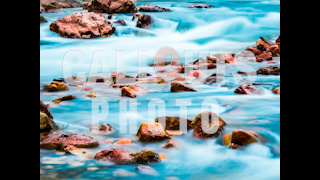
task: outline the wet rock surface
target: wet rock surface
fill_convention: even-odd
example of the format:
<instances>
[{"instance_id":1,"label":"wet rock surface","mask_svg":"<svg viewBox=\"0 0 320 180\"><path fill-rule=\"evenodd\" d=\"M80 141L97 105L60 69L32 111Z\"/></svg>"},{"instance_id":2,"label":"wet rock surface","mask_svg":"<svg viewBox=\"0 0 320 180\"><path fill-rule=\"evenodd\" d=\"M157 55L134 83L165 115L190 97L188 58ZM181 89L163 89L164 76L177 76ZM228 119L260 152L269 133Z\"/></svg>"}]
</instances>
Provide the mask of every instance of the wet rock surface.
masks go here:
<instances>
[{"instance_id":1,"label":"wet rock surface","mask_svg":"<svg viewBox=\"0 0 320 180\"><path fill-rule=\"evenodd\" d=\"M165 130L180 130L180 122L184 122L185 123L188 130L191 129L192 129L191 122L194 120L185 118L177 117L171 117L167 116L165 117L160 117L155 119L155 122L159 123L159 119L161 119L165 120L166 124Z\"/></svg>"},{"instance_id":2,"label":"wet rock surface","mask_svg":"<svg viewBox=\"0 0 320 180\"><path fill-rule=\"evenodd\" d=\"M257 143L259 142L258 137L260 136L256 133L242 130L233 130L231 137L231 144L229 148L232 149L236 149L242 146L246 146L253 143Z\"/></svg>"},{"instance_id":3,"label":"wet rock surface","mask_svg":"<svg viewBox=\"0 0 320 180\"><path fill-rule=\"evenodd\" d=\"M142 12L171 12L171 10L169 9L163 8L153 5L149 4L145 4L145 5L140 6L139 11Z\"/></svg>"},{"instance_id":4,"label":"wet rock surface","mask_svg":"<svg viewBox=\"0 0 320 180\"><path fill-rule=\"evenodd\" d=\"M262 93L261 89L256 86L252 84L244 84L235 89L234 93L237 94L243 94L252 95L256 94L257 95L261 95Z\"/></svg>"},{"instance_id":5,"label":"wet rock surface","mask_svg":"<svg viewBox=\"0 0 320 180\"><path fill-rule=\"evenodd\" d=\"M115 29L111 23L101 14L91 13L74 13L70 15L68 15L54 22L50 25L50 30L57 33L62 37L67 38L71 38L88 39L100 37L108 37L112 35L115 31Z\"/></svg>"},{"instance_id":6,"label":"wet rock surface","mask_svg":"<svg viewBox=\"0 0 320 180\"><path fill-rule=\"evenodd\" d=\"M47 12L51 10L54 10L62 8L74 8L81 7L81 4L78 2L74 0L40 0L40 12Z\"/></svg>"},{"instance_id":7,"label":"wet rock surface","mask_svg":"<svg viewBox=\"0 0 320 180\"><path fill-rule=\"evenodd\" d=\"M52 100L52 102L59 104L60 103L64 101L70 101L76 99L76 97L72 95L67 95L69 96L66 96Z\"/></svg>"},{"instance_id":8,"label":"wet rock surface","mask_svg":"<svg viewBox=\"0 0 320 180\"><path fill-rule=\"evenodd\" d=\"M171 92L189 92L187 91L191 92L195 92L196 90L190 87L180 83L176 82L175 82L171 84Z\"/></svg>"},{"instance_id":9,"label":"wet rock surface","mask_svg":"<svg viewBox=\"0 0 320 180\"><path fill-rule=\"evenodd\" d=\"M90 3L92 4L88 4L88 10L89 12L104 13L109 13L107 14L114 13L133 13L137 12L137 9L133 0L94 0Z\"/></svg>"},{"instance_id":10,"label":"wet rock surface","mask_svg":"<svg viewBox=\"0 0 320 180\"><path fill-rule=\"evenodd\" d=\"M147 15L144 15L140 16L137 22L137 25L136 26L140 28L149 28L154 22L154 20L150 17L152 16Z\"/></svg>"},{"instance_id":11,"label":"wet rock surface","mask_svg":"<svg viewBox=\"0 0 320 180\"><path fill-rule=\"evenodd\" d=\"M140 126L140 127L137 134L139 141L144 142L156 142L165 140L171 138L167 133L163 127L160 123L142 123Z\"/></svg>"},{"instance_id":12,"label":"wet rock surface","mask_svg":"<svg viewBox=\"0 0 320 180\"><path fill-rule=\"evenodd\" d=\"M257 70L257 74L268 75L280 75L280 67L270 66L266 67L264 67Z\"/></svg>"},{"instance_id":13,"label":"wet rock surface","mask_svg":"<svg viewBox=\"0 0 320 180\"><path fill-rule=\"evenodd\" d=\"M69 87L62 83L55 81L53 81L50 85L46 85L43 87L43 91L54 92L61 91L65 91L69 90Z\"/></svg>"}]
</instances>

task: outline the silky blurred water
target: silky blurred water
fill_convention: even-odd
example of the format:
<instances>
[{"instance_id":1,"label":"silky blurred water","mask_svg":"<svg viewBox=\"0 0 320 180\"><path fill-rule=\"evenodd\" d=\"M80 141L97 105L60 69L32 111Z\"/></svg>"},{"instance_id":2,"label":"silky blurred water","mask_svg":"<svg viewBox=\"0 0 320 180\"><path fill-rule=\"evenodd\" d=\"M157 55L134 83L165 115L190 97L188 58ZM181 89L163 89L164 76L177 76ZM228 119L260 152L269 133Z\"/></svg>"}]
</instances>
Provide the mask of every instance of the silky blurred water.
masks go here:
<instances>
[{"instance_id":1,"label":"silky blurred water","mask_svg":"<svg viewBox=\"0 0 320 180\"><path fill-rule=\"evenodd\" d=\"M135 145L125 147L137 151L148 149L165 154L169 157L160 163L150 166L157 171L158 175L144 175L135 170L135 166L116 166L101 164L92 160L86 160L70 155L66 156L52 151L40 151L40 167L45 173L40 179L182 179L206 179L271 180L280 179L280 96L272 93L270 89L280 86L280 76L256 76L256 83L270 84L259 86L263 91L263 95L236 95L232 92L242 83L235 80L231 74L239 70L232 65L226 65L227 74L226 81L230 86L205 85L196 81L189 81L190 86L196 88L199 92L181 93L170 93L170 87L161 85L150 85L138 84L149 92L138 97L135 101L130 100L129 104L136 105L138 111L125 114L124 116L137 119L137 125L148 120L148 106L150 101L155 98L161 99L166 105L166 116L180 116L179 107L176 103L177 99L190 101L192 105L188 106L188 118L194 118L202 111L201 106L204 101L210 99L217 102L213 111L217 113L229 124L225 129L225 133L231 133L233 129L243 129L257 132L266 138L266 142L252 145L240 150L230 150L221 144L221 139L207 140L194 139L191 132L183 136L174 138L180 148L167 150L160 148L166 143L140 144L134 134L120 134L119 131L109 136L95 136L100 142L128 138L134 140ZM149 29L140 29L135 27L136 21L132 21L132 15L120 15L113 17L112 22L122 18L129 26L121 26L115 23L116 29L115 34L109 38L102 38L87 40L65 39L50 31L48 26L57 19L74 12L86 12L81 9L64 9L56 13L42 13L49 23L40 24L40 87L49 83L55 78L63 78L63 60L66 53L70 51L81 51L85 58L84 62L77 63L74 59L72 75L78 75L77 72L85 72L87 76L90 70L100 66L91 62L95 53L99 50L105 52L109 67L108 75L117 70L115 65L122 67L121 71L133 76L137 75L139 70L151 73L156 76L154 69L145 65L153 61L154 54L162 47L167 46L173 47L179 54L182 60L186 63L207 55L208 51L223 51L238 52L254 44L261 35L274 40L280 33L280 1L274 0L255 1L251 0L242 1L238 0L228 1L217 0L151 1L136 1L137 6L148 3L171 9L173 12L159 13L142 13L151 15L155 20L155 24ZM107 84L92 84L77 87L71 86L70 91L54 93L40 92L40 99L51 106L50 110L57 124L69 131L90 134L89 130L92 117L92 99L84 96L89 93L80 90L85 87L92 87L98 95L97 99L106 101L110 108L108 116L104 118L102 123L106 122L119 128L120 114L119 104L129 99L120 97L120 90L114 89ZM75 95L77 99L59 104L51 104L51 100L70 94ZM216 7L211 9L190 9L186 7L196 2L208 3ZM255 69L268 65L251 62L249 65ZM192 57L185 58L185 50L191 51ZM120 60L116 58L119 51L124 55ZM145 52L143 58L139 59L139 51ZM97 150L111 147L103 144ZM138 69L142 62L143 66Z\"/></svg>"}]
</instances>

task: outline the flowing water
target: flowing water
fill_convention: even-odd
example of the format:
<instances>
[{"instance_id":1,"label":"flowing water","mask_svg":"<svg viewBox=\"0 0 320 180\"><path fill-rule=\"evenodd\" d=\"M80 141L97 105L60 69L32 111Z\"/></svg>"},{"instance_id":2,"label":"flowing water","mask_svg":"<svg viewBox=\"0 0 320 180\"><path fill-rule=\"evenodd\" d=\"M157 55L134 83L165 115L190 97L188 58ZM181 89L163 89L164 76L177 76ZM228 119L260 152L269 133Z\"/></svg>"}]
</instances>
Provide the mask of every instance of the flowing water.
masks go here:
<instances>
[{"instance_id":1,"label":"flowing water","mask_svg":"<svg viewBox=\"0 0 320 180\"><path fill-rule=\"evenodd\" d=\"M49 105L53 99L67 95L75 95L78 99L60 104L51 104L50 110L56 123L67 130L73 132L90 134L89 130L92 117L92 99L84 96L87 92L81 92L82 87L92 87L97 94L99 99L108 103L110 109L108 115L102 120L118 128L120 120L127 117L137 119L137 125L149 120L149 102L154 98L159 98L166 104L166 116L180 116L179 107L175 101L189 99L192 105L188 106L187 117L194 118L202 111L201 106L204 101L212 99L212 105L215 101L213 112L218 113L229 125L225 128L225 133L231 133L233 129L243 129L257 132L266 138L266 142L252 145L240 150L231 150L221 144L221 139L201 140L193 138L191 132L183 136L174 138L179 148L167 150L161 148L165 143L144 144L140 143L132 132L125 135L118 132L108 136L94 136L101 142L106 140L133 139L136 144L125 147L137 151L148 149L156 152L165 154L168 158L159 163L150 166L158 172L151 175L143 174L135 170L135 166L118 166L102 164L93 160L88 160L72 155L65 155L51 151L40 150L40 168L46 173L41 175L41 179L170 179L216 179L271 180L280 179L280 96L272 93L270 89L280 86L280 76L256 76L256 83L271 84L258 87L263 89L263 95L237 95L233 93L234 89L241 84L229 74L239 71L232 65L226 65L227 76L226 80L230 86L205 85L192 80L190 86L194 87L199 92L179 93L170 93L170 86L141 84L142 88L148 89L148 93L138 96L136 100L129 101L130 105L137 107L137 112L120 113L120 104L128 99L120 97L120 90L113 89L107 84L94 84L77 87L71 86L70 91L54 93L40 92L40 98ZM76 12L86 12L81 9L64 9L56 13L42 13L49 23L40 24L40 86L48 84L55 78L60 78L64 76L63 71L65 54L74 51L80 52L84 57L83 61L78 62L73 58L72 75L83 72L88 76L92 69L100 69L101 64L93 63L93 59L106 58L108 63L108 75L117 70L133 76L137 75L139 71L148 72L155 75L155 70L146 64L153 62L154 55L162 47L169 46L175 49L184 63L188 63L200 57L205 57L212 51L237 52L255 44L256 40L261 36L275 40L280 33L280 0L265 0L261 1L249 0L190 0L178 1L162 0L154 1L144 0L135 2L137 6L148 3L171 9L172 12L154 13L144 13L152 16L155 22L150 29L135 28L136 20L132 22L132 16L123 14L113 17L112 22L122 18L129 26L122 26L114 23L116 30L115 34L109 38L102 38L86 40L72 39L66 39L49 30L50 23L66 15ZM212 4L215 8L209 9L191 9L187 8L190 4L199 2ZM250 62L250 66L255 69L268 65ZM98 150L111 148L107 145L101 145ZM165 115L155 113L154 117ZM143 52L143 56L138 55Z\"/></svg>"}]
</instances>

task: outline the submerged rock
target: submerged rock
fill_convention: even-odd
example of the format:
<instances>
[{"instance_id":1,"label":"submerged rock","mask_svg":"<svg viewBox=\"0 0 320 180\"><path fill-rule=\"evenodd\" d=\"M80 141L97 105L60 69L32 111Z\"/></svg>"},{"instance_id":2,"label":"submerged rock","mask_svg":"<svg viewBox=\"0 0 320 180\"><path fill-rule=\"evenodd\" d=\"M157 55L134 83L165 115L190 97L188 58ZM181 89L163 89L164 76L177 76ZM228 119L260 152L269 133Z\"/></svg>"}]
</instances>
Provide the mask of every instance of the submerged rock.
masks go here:
<instances>
[{"instance_id":1,"label":"submerged rock","mask_svg":"<svg viewBox=\"0 0 320 180\"><path fill-rule=\"evenodd\" d=\"M52 100L52 102L59 104L60 102L73 100L77 98L76 97L72 95L67 95L69 96L66 96Z\"/></svg>"},{"instance_id":2,"label":"submerged rock","mask_svg":"<svg viewBox=\"0 0 320 180\"><path fill-rule=\"evenodd\" d=\"M164 117L159 117L155 119L155 122L159 123L159 119L163 118L164 120L165 118L166 124L165 130L180 130L180 122L183 121L181 122L186 122L187 127L188 131L190 129L192 129L191 123L193 120L185 118L179 117L171 117L168 116Z\"/></svg>"},{"instance_id":3,"label":"submerged rock","mask_svg":"<svg viewBox=\"0 0 320 180\"><path fill-rule=\"evenodd\" d=\"M66 91L70 89L65 85L64 84L59 82L54 81L49 85L45 85L43 89L44 91L53 92L62 91Z\"/></svg>"},{"instance_id":4,"label":"submerged rock","mask_svg":"<svg viewBox=\"0 0 320 180\"><path fill-rule=\"evenodd\" d=\"M127 26L127 25L123 19L120 19L118 20L113 23L118 24L119 24L123 26Z\"/></svg>"},{"instance_id":5,"label":"submerged rock","mask_svg":"<svg viewBox=\"0 0 320 180\"><path fill-rule=\"evenodd\" d=\"M227 125L225 121L220 118L219 116L214 113L210 112L203 112L198 115L191 124L193 126L194 132L194 137L201 138L215 138L219 137L225 126ZM209 124L207 124L208 122L203 120L203 123L202 120L203 117L208 118L209 122ZM206 132L203 129L203 127L207 127ZM209 134L205 133L207 132L212 132ZM204 123L206 124L201 124ZM216 130L215 132L213 131Z\"/></svg>"},{"instance_id":6,"label":"submerged rock","mask_svg":"<svg viewBox=\"0 0 320 180\"><path fill-rule=\"evenodd\" d=\"M242 146L246 146L253 143L257 143L259 142L258 137L262 137L256 133L247 131L239 130L233 130L231 138L231 143L229 147L231 149L236 149Z\"/></svg>"},{"instance_id":7,"label":"submerged rock","mask_svg":"<svg viewBox=\"0 0 320 180\"><path fill-rule=\"evenodd\" d=\"M171 138L171 136L169 136L163 127L160 123L142 123L138 131L137 135L139 139L139 141L144 142L156 142L165 140Z\"/></svg>"},{"instance_id":8,"label":"submerged rock","mask_svg":"<svg viewBox=\"0 0 320 180\"><path fill-rule=\"evenodd\" d=\"M200 9L209 8L213 8L213 6L209 4L194 4L196 5L191 5L187 7L190 8L195 8Z\"/></svg>"},{"instance_id":9,"label":"submerged rock","mask_svg":"<svg viewBox=\"0 0 320 180\"><path fill-rule=\"evenodd\" d=\"M171 12L171 10L169 9L163 8L153 5L149 4L145 4L145 5L140 6L139 11L144 12Z\"/></svg>"},{"instance_id":10,"label":"submerged rock","mask_svg":"<svg viewBox=\"0 0 320 180\"><path fill-rule=\"evenodd\" d=\"M136 98L139 93L143 93L143 91L139 86L135 85L127 85L129 86L122 87L121 92L121 97L125 97Z\"/></svg>"},{"instance_id":11,"label":"submerged rock","mask_svg":"<svg viewBox=\"0 0 320 180\"><path fill-rule=\"evenodd\" d=\"M140 17L139 18L137 22L137 25L136 26L140 28L149 28L154 22L154 20L150 17L152 16L147 15L143 15Z\"/></svg>"},{"instance_id":12,"label":"submerged rock","mask_svg":"<svg viewBox=\"0 0 320 180\"><path fill-rule=\"evenodd\" d=\"M111 23L101 14L91 13L74 13L72 14L64 17L54 22L50 25L50 30L57 33L62 37L67 38L74 38L87 39L101 37L108 37L112 35L115 31L115 29Z\"/></svg>"},{"instance_id":13,"label":"submerged rock","mask_svg":"<svg viewBox=\"0 0 320 180\"><path fill-rule=\"evenodd\" d=\"M280 67L268 66L269 67L264 67L259 69L258 71L257 69L257 74L268 75L280 75Z\"/></svg>"},{"instance_id":14,"label":"submerged rock","mask_svg":"<svg viewBox=\"0 0 320 180\"><path fill-rule=\"evenodd\" d=\"M185 92L187 91L193 92L197 91L192 88L177 82L175 82L171 84L171 92Z\"/></svg>"},{"instance_id":15,"label":"submerged rock","mask_svg":"<svg viewBox=\"0 0 320 180\"><path fill-rule=\"evenodd\" d=\"M116 13L133 13L137 12L137 9L133 0L94 0L90 3L92 4L88 4L88 10L89 12L104 13L109 13L107 14Z\"/></svg>"},{"instance_id":16,"label":"submerged rock","mask_svg":"<svg viewBox=\"0 0 320 180\"><path fill-rule=\"evenodd\" d=\"M257 87L252 84L244 84L239 87L235 89L234 93L237 94L246 94L250 95L255 94L262 94L262 93L261 89Z\"/></svg>"},{"instance_id":17,"label":"submerged rock","mask_svg":"<svg viewBox=\"0 0 320 180\"><path fill-rule=\"evenodd\" d=\"M96 132L105 134L109 134L113 133L116 128L111 125L107 123L102 124L97 126L92 126L90 130Z\"/></svg>"},{"instance_id":18,"label":"submerged rock","mask_svg":"<svg viewBox=\"0 0 320 180\"><path fill-rule=\"evenodd\" d=\"M112 76L111 77L112 80L114 84L121 84L132 83L136 81L136 79L123 73L119 72L113 72Z\"/></svg>"},{"instance_id":19,"label":"submerged rock","mask_svg":"<svg viewBox=\"0 0 320 180\"><path fill-rule=\"evenodd\" d=\"M81 135L68 132L59 130L51 133L44 137L40 139L40 149L55 150L61 151L65 151L67 146L71 145L76 147L79 148L94 148L99 146L99 143L91 137L85 135Z\"/></svg>"},{"instance_id":20,"label":"submerged rock","mask_svg":"<svg viewBox=\"0 0 320 180\"><path fill-rule=\"evenodd\" d=\"M138 164L138 165L135 169L141 173L143 174L155 176L158 176L159 174L156 170L147 165Z\"/></svg>"}]
</instances>

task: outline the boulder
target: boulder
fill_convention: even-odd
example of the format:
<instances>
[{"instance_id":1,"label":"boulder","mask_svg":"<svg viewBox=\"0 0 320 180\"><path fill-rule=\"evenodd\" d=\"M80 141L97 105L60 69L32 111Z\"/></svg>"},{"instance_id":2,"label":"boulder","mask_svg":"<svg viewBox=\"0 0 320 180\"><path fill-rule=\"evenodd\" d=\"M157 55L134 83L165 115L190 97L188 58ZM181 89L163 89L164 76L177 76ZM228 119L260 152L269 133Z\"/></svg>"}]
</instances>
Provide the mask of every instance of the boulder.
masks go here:
<instances>
[{"instance_id":1,"label":"boulder","mask_svg":"<svg viewBox=\"0 0 320 180\"><path fill-rule=\"evenodd\" d=\"M101 37L108 37L112 35L115 31L115 29L111 23L101 14L91 13L74 13L72 14L64 17L54 22L50 25L50 30L57 33L62 37L67 38L74 38L87 39Z\"/></svg>"},{"instance_id":2,"label":"boulder","mask_svg":"<svg viewBox=\"0 0 320 180\"><path fill-rule=\"evenodd\" d=\"M72 95L67 95L69 96L66 96L52 100L52 102L59 104L60 102L73 100L77 98L76 97Z\"/></svg>"},{"instance_id":3,"label":"boulder","mask_svg":"<svg viewBox=\"0 0 320 180\"><path fill-rule=\"evenodd\" d=\"M53 118L50 112L45 104L44 104L42 100L40 100L40 112L42 112L46 114L50 119L54 119Z\"/></svg>"},{"instance_id":4,"label":"boulder","mask_svg":"<svg viewBox=\"0 0 320 180\"><path fill-rule=\"evenodd\" d=\"M197 91L192 88L177 82L173 82L171 85L171 92L186 92L188 91L193 92Z\"/></svg>"},{"instance_id":5,"label":"boulder","mask_svg":"<svg viewBox=\"0 0 320 180\"><path fill-rule=\"evenodd\" d=\"M147 15L144 15L140 16L137 22L137 25L136 26L140 28L149 28L154 22L154 20L150 17L152 16Z\"/></svg>"},{"instance_id":6,"label":"boulder","mask_svg":"<svg viewBox=\"0 0 320 180\"><path fill-rule=\"evenodd\" d=\"M75 0L40 0L40 12L46 12L44 11L54 10L62 8L74 8L81 7L81 3L80 3Z\"/></svg>"},{"instance_id":7,"label":"boulder","mask_svg":"<svg viewBox=\"0 0 320 180\"><path fill-rule=\"evenodd\" d=\"M133 13L137 12L137 9L133 0L93 0L88 6L88 10L89 12L104 13L109 13L107 14L116 13Z\"/></svg>"},{"instance_id":8,"label":"boulder","mask_svg":"<svg viewBox=\"0 0 320 180\"><path fill-rule=\"evenodd\" d=\"M151 151L143 151L139 153L133 153L121 148L113 148L111 149L102 151L96 154L95 159L99 161L106 161L111 162L117 165L127 165L142 164L146 165L150 163L160 162L160 160L159 155Z\"/></svg>"},{"instance_id":9,"label":"boulder","mask_svg":"<svg viewBox=\"0 0 320 180\"><path fill-rule=\"evenodd\" d=\"M273 57L271 52L263 52L263 53L257 56L256 55L256 60L257 62L261 62L265 60L269 61L272 60L272 56Z\"/></svg>"},{"instance_id":10,"label":"boulder","mask_svg":"<svg viewBox=\"0 0 320 180\"><path fill-rule=\"evenodd\" d=\"M231 143L229 147L231 149L236 149L242 146L246 146L253 143L257 143L259 142L258 137L260 137L260 135L256 134L257 133L241 130L233 130L231 138Z\"/></svg>"},{"instance_id":11,"label":"boulder","mask_svg":"<svg viewBox=\"0 0 320 180\"><path fill-rule=\"evenodd\" d=\"M280 67L268 66L269 67L264 67L257 70L257 74L266 75L280 75Z\"/></svg>"},{"instance_id":12,"label":"boulder","mask_svg":"<svg viewBox=\"0 0 320 180\"><path fill-rule=\"evenodd\" d=\"M261 54L264 52L260 50L252 47L248 47L246 50L253 52L256 56Z\"/></svg>"},{"instance_id":13,"label":"boulder","mask_svg":"<svg viewBox=\"0 0 320 180\"><path fill-rule=\"evenodd\" d=\"M257 87L252 84L244 84L235 89L234 93L237 94L245 94L249 95L258 94L262 94L262 93L261 89Z\"/></svg>"},{"instance_id":14,"label":"boulder","mask_svg":"<svg viewBox=\"0 0 320 180\"><path fill-rule=\"evenodd\" d=\"M180 117L171 117L167 116L165 117L159 117L155 119L155 122L159 123L159 119L161 119L162 118L166 120L166 125L165 130L180 130L180 122L183 121L183 122L185 121L187 125L187 130L192 129L191 122L194 120Z\"/></svg>"},{"instance_id":15,"label":"boulder","mask_svg":"<svg viewBox=\"0 0 320 180\"><path fill-rule=\"evenodd\" d=\"M275 45L271 45L271 46L267 48L266 52L270 52L271 53L273 57L280 57L280 46L277 44L273 44Z\"/></svg>"},{"instance_id":16,"label":"boulder","mask_svg":"<svg viewBox=\"0 0 320 180\"><path fill-rule=\"evenodd\" d=\"M92 126L90 130L96 132L103 134L109 134L113 133L116 128L109 124L105 123L97 126Z\"/></svg>"},{"instance_id":17,"label":"boulder","mask_svg":"<svg viewBox=\"0 0 320 180\"><path fill-rule=\"evenodd\" d=\"M169 9L163 8L153 5L149 4L145 4L145 5L140 6L139 11L142 12L171 12L171 10Z\"/></svg>"},{"instance_id":18,"label":"boulder","mask_svg":"<svg viewBox=\"0 0 320 180\"><path fill-rule=\"evenodd\" d=\"M266 51L269 46L270 48L270 46L275 43L273 43L269 40L263 37L261 37L257 40L256 45L257 49L261 50L262 51Z\"/></svg>"},{"instance_id":19,"label":"boulder","mask_svg":"<svg viewBox=\"0 0 320 180\"><path fill-rule=\"evenodd\" d=\"M68 86L67 86L62 83L55 81L54 81L49 85L45 85L43 88L44 91L53 92L61 91L65 91L69 90Z\"/></svg>"},{"instance_id":20,"label":"boulder","mask_svg":"<svg viewBox=\"0 0 320 180\"><path fill-rule=\"evenodd\" d=\"M140 126L140 127L137 134L139 141L144 142L156 142L165 140L171 138L171 136L169 136L163 127L160 123L142 123Z\"/></svg>"},{"instance_id":21,"label":"boulder","mask_svg":"<svg viewBox=\"0 0 320 180\"><path fill-rule=\"evenodd\" d=\"M70 146L74 146L78 148L94 148L99 146L99 143L91 137L85 135L81 135L68 132L59 130L49 134L41 139L40 140L40 149L55 150L61 151L65 151L67 146L72 145Z\"/></svg>"},{"instance_id":22,"label":"boulder","mask_svg":"<svg viewBox=\"0 0 320 180\"><path fill-rule=\"evenodd\" d=\"M121 92L121 97L125 97L136 98L138 94L140 94L144 92L145 91L138 86L136 85L127 85L129 86L122 87Z\"/></svg>"},{"instance_id":23,"label":"boulder","mask_svg":"<svg viewBox=\"0 0 320 180\"><path fill-rule=\"evenodd\" d=\"M194 137L201 138L218 138L222 132L225 126L227 125L225 121L218 116L217 114L210 112L203 112L198 115L191 124L193 126L194 132ZM208 122L202 122L202 118L205 117L207 117L209 121L209 125ZM210 132L212 131L212 133L208 134L203 130L202 126L209 128L205 131ZM215 128L217 130L214 132ZM206 124L202 124L203 123L204 123Z\"/></svg>"},{"instance_id":24,"label":"boulder","mask_svg":"<svg viewBox=\"0 0 320 180\"><path fill-rule=\"evenodd\" d=\"M222 144L225 146L229 146L231 143L231 138L232 134L228 134L224 135Z\"/></svg>"}]
</instances>

